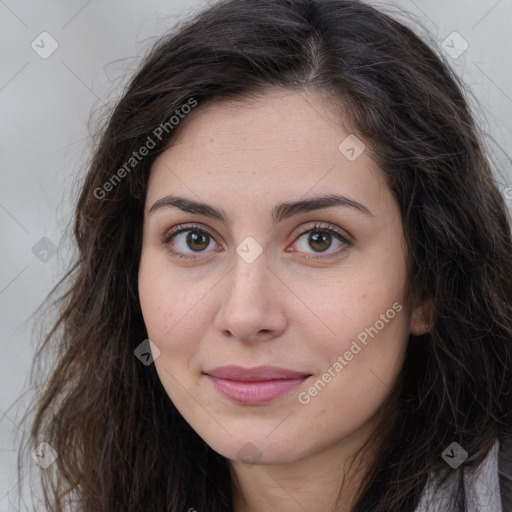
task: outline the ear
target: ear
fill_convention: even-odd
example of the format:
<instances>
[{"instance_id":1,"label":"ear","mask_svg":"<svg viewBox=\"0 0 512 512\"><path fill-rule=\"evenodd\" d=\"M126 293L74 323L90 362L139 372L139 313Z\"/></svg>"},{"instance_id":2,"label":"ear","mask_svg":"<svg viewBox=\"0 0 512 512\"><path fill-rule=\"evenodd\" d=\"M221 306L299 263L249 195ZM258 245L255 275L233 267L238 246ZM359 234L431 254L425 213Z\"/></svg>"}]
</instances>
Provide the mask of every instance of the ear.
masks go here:
<instances>
[{"instance_id":1,"label":"ear","mask_svg":"<svg viewBox=\"0 0 512 512\"><path fill-rule=\"evenodd\" d=\"M415 336L419 336L427 333L431 330L433 322L433 307L431 301L426 301L420 305L416 306L412 311L410 319L410 324L409 329L411 334Z\"/></svg>"}]
</instances>

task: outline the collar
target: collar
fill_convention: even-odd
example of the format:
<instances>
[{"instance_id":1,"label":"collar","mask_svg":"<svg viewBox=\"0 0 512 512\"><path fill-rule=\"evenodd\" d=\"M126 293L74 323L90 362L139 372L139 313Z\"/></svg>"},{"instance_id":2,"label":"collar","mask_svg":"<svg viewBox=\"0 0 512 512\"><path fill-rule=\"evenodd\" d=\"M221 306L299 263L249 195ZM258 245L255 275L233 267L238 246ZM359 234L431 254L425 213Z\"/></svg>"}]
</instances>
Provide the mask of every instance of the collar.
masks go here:
<instances>
[{"instance_id":1,"label":"collar","mask_svg":"<svg viewBox=\"0 0 512 512\"><path fill-rule=\"evenodd\" d=\"M443 486L435 490L440 480L435 474L431 474L428 480L415 512L502 512L498 467L499 441L497 440L480 466L471 471L461 468L453 471ZM463 488L459 493L458 486L462 471Z\"/></svg>"}]
</instances>

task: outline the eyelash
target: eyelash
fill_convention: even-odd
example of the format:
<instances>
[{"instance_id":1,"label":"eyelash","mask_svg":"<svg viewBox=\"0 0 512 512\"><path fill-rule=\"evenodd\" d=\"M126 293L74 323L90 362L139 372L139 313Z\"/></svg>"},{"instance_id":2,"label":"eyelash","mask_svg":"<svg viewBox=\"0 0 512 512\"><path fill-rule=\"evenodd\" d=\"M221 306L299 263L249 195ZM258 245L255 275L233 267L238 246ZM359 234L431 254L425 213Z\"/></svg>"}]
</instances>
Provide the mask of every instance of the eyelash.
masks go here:
<instances>
[{"instance_id":1,"label":"eyelash","mask_svg":"<svg viewBox=\"0 0 512 512\"><path fill-rule=\"evenodd\" d=\"M344 244L344 246L326 255L318 252L319 256L306 256L306 259L311 260L315 260L324 259L339 254L348 248L352 244L347 237L340 231L328 225L320 223L315 223L314 226L310 227L296 235L294 243L306 234L317 231L322 232L327 232L335 237ZM196 258L196 256L172 250L168 247L171 240L177 235L183 232L192 231L208 235L213 239L216 237L206 229L196 224L187 224L175 227L162 238L163 244L167 246L168 252L173 256L184 259L190 260Z\"/></svg>"}]
</instances>

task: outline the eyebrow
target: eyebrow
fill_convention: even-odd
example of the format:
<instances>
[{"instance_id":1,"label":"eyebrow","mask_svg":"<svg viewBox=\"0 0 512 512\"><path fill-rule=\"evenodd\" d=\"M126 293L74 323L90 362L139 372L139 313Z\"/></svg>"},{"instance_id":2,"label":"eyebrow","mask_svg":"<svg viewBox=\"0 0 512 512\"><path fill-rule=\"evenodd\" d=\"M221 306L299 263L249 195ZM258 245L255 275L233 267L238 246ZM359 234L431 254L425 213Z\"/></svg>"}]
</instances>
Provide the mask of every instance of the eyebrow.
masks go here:
<instances>
[{"instance_id":1,"label":"eyebrow","mask_svg":"<svg viewBox=\"0 0 512 512\"><path fill-rule=\"evenodd\" d=\"M298 214L315 210L334 207L340 207L352 209L369 216L373 216L370 210L361 203L338 194L330 194L332 195L321 196L308 199L281 203L275 206L272 213L273 224ZM149 215L164 208L176 208L189 213L198 214L218 220L228 225L229 217L225 210L200 202L174 195L168 195L156 201L149 210Z\"/></svg>"}]
</instances>

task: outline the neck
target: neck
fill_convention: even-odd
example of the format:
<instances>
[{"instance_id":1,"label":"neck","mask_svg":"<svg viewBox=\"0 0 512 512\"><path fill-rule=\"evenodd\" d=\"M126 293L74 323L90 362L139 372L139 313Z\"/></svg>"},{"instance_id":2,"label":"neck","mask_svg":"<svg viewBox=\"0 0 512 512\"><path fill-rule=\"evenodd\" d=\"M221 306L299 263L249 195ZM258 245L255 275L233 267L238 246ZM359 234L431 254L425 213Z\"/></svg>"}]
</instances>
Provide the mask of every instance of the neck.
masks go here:
<instances>
[{"instance_id":1,"label":"neck","mask_svg":"<svg viewBox=\"0 0 512 512\"><path fill-rule=\"evenodd\" d=\"M323 451L317 452L300 460L284 463L261 465L250 465L237 461L230 461L230 469L233 485L233 512L266 512L270 510L278 510L282 512L296 512L300 510L322 510L336 512L350 512L359 495L362 482L372 465L378 446L369 445L362 450L356 439L344 439L334 446L326 446Z\"/></svg>"}]
</instances>

